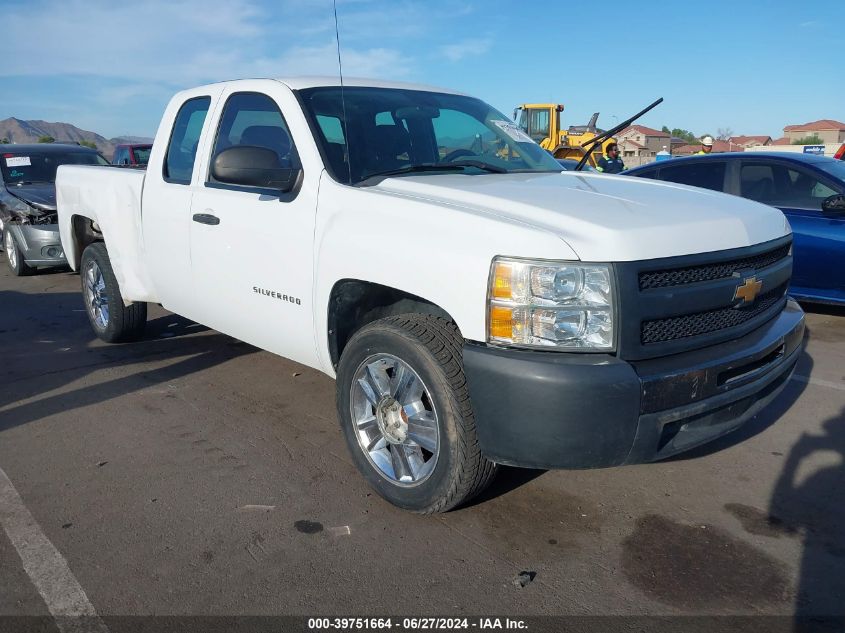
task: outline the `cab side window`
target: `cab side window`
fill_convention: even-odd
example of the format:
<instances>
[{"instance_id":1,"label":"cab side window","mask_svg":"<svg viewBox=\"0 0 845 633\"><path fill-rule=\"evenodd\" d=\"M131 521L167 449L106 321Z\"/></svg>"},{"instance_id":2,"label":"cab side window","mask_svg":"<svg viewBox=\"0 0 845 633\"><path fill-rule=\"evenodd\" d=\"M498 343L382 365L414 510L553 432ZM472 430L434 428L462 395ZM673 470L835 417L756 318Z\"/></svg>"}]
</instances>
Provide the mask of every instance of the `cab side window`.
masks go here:
<instances>
[{"instance_id":1,"label":"cab side window","mask_svg":"<svg viewBox=\"0 0 845 633\"><path fill-rule=\"evenodd\" d=\"M281 168L298 168L300 164L288 127L275 101L265 94L255 93L236 93L229 97L223 110L213 151L211 157L212 162L221 151L236 146L256 146L272 150L278 155ZM214 183L214 179L209 173L208 180Z\"/></svg>"},{"instance_id":2,"label":"cab side window","mask_svg":"<svg viewBox=\"0 0 845 633\"><path fill-rule=\"evenodd\" d=\"M660 180L667 181L709 189L716 191L723 191L724 187L726 168L726 162L709 161L698 163L660 168Z\"/></svg>"},{"instance_id":3,"label":"cab side window","mask_svg":"<svg viewBox=\"0 0 845 633\"><path fill-rule=\"evenodd\" d=\"M190 184L199 141L204 122L210 105L210 97L198 97L187 101L182 105L176 117L163 167L163 176L165 181L180 184Z\"/></svg>"}]
</instances>

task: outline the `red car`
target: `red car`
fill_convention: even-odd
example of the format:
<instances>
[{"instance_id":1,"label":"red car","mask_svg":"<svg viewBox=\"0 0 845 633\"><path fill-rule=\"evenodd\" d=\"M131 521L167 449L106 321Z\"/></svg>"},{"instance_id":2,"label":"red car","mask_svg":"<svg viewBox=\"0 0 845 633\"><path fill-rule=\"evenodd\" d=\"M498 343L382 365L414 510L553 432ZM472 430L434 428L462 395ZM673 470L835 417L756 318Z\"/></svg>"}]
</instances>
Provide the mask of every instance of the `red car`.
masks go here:
<instances>
[{"instance_id":1,"label":"red car","mask_svg":"<svg viewBox=\"0 0 845 633\"><path fill-rule=\"evenodd\" d=\"M111 164L116 165L136 167L145 167L148 162L152 145L150 144L123 144L116 146Z\"/></svg>"},{"instance_id":2,"label":"red car","mask_svg":"<svg viewBox=\"0 0 845 633\"><path fill-rule=\"evenodd\" d=\"M845 160L845 143L842 144L842 145L837 151L834 155L834 158L840 160Z\"/></svg>"}]
</instances>

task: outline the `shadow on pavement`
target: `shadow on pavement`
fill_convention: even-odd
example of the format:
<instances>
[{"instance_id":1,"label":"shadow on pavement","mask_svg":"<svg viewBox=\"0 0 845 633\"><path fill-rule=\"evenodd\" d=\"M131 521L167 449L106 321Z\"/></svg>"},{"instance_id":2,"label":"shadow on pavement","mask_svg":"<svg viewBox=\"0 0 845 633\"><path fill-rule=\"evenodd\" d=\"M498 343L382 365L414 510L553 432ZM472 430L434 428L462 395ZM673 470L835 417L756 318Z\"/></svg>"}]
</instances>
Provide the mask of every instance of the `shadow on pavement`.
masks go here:
<instances>
[{"instance_id":1,"label":"shadow on pavement","mask_svg":"<svg viewBox=\"0 0 845 633\"><path fill-rule=\"evenodd\" d=\"M150 320L143 341L118 345L105 345L95 339L85 312L80 310L82 302L80 293L24 293L0 291L0 348L4 362L0 375L0 415L0 431L55 414L98 403L158 384L169 382L256 351L252 347L175 315L168 315ZM40 395L58 390L103 368L114 369L151 361L166 361L177 360L165 366L79 387L32 401Z\"/></svg>"},{"instance_id":2,"label":"shadow on pavement","mask_svg":"<svg viewBox=\"0 0 845 633\"><path fill-rule=\"evenodd\" d=\"M845 616L845 540L845 506L842 501L845 484L845 407L837 415L823 423L823 434L819 435L805 433L790 450L770 501L768 522L788 534L798 534L804 541L795 603L796 630L818 630L810 628L814 617Z\"/></svg>"}]
</instances>

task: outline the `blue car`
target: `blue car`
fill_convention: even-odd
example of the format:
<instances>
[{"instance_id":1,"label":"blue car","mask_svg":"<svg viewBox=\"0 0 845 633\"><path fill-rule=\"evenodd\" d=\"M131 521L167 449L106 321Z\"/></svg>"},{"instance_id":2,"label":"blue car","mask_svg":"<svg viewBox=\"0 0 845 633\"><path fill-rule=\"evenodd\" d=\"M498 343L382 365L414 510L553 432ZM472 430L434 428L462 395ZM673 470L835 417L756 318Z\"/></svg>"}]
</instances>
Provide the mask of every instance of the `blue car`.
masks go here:
<instances>
[{"instance_id":1,"label":"blue car","mask_svg":"<svg viewBox=\"0 0 845 633\"><path fill-rule=\"evenodd\" d=\"M790 294L797 299L809 302L845 304L845 162L819 156L795 153L757 152L739 152L702 155L672 159L635 168L623 173L628 175L695 186L736 195L776 207L786 215L794 233L793 249L794 265Z\"/></svg>"}]
</instances>

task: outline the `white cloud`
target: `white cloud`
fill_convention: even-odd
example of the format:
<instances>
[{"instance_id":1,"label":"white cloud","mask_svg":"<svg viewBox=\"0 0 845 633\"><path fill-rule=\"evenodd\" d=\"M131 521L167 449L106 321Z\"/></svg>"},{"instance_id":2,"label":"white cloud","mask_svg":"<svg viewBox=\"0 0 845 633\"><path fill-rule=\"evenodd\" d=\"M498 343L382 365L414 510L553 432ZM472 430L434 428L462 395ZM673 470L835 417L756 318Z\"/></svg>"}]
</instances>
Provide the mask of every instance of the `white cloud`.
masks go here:
<instances>
[{"instance_id":1,"label":"white cloud","mask_svg":"<svg viewBox=\"0 0 845 633\"><path fill-rule=\"evenodd\" d=\"M482 39L469 39L461 42L440 47L439 52L442 56L453 62L461 61L463 59L470 56L479 56L489 51L492 45L492 41L489 37Z\"/></svg>"},{"instance_id":2,"label":"white cloud","mask_svg":"<svg viewBox=\"0 0 845 633\"><path fill-rule=\"evenodd\" d=\"M271 21L254 0L233 0L211 6L204 0L149 0L124 5L110 2L73 0L58 2L51 0L25 9L7 11L4 29L4 50L31 50L32 25L38 25L38 54L20 55L13 64L0 64L0 76L90 76L130 83L135 88L117 87L107 97L112 100L138 94L143 84L182 86L233 78L295 74L332 74L337 72L336 42L326 20L326 6L316 13L313 3L308 7L312 15L302 15L294 3L283 8L292 15L280 25ZM341 36L342 56L345 73L373 76L397 77L407 75L411 59L392 47L368 46L359 40L360 31L354 38ZM367 11L348 19L340 28L360 23ZM297 18L311 28L300 28Z\"/></svg>"}]
</instances>

